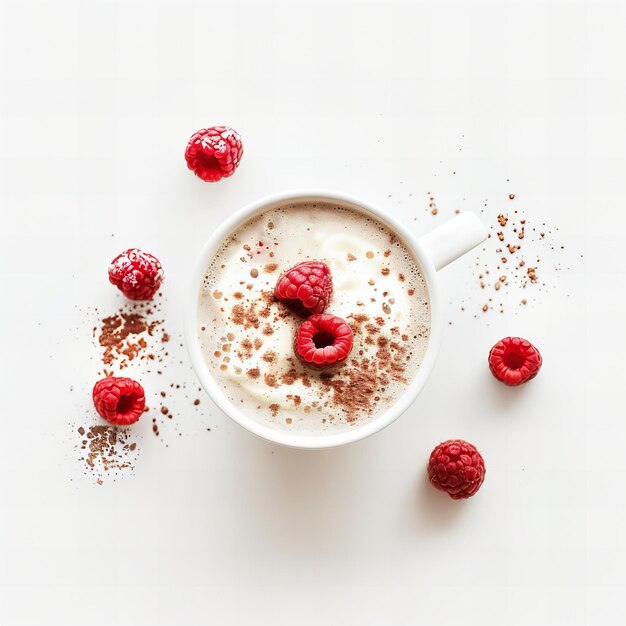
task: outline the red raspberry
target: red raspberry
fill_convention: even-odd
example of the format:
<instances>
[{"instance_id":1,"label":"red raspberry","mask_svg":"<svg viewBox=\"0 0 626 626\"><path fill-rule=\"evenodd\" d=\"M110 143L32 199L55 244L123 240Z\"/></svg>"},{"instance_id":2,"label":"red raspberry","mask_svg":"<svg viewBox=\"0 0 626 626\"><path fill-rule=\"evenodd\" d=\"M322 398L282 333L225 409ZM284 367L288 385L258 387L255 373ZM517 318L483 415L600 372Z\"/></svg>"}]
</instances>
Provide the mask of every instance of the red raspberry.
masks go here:
<instances>
[{"instance_id":1,"label":"red raspberry","mask_svg":"<svg viewBox=\"0 0 626 626\"><path fill-rule=\"evenodd\" d=\"M189 169L193 171L198 177L207 182L216 182L225 177L231 176L239 165L243 152L241 138L235 130L226 126L217 126L197 131L190 139L185 151L185 158Z\"/></svg>"},{"instance_id":2,"label":"red raspberry","mask_svg":"<svg viewBox=\"0 0 626 626\"><path fill-rule=\"evenodd\" d=\"M486 471L483 458L476 448L471 444L462 440L449 440L438 445L431 453L428 465L428 476L432 485L438 489L447 492L454 500L469 498L475 494L483 483Z\"/></svg>"},{"instance_id":3,"label":"red raspberry","mask_svg":"<svg viewBox=\"0 0 626 626\"><path fill-rule=\"evenodd\" d=\"M155 257L136 248L130 248L113 259L108 270L110 282L115 285L131 300L150 300L158 290L163 280L164 275L161 264Z\"/></svg>"},{"instance_id":4,"label":"red raspberry","mask_svg":"<svg viewBox=\"0 0 626 626\"><path fill-rule=\"evenodd\" d=\"M283 303L294 312L304 317L310 314L318 314L323 312L327 306L332 296L332 277L328 265L321 261L306 261L298 264L288 270L279 277L274 290L275 298Z\"/></svg>"},{"instance_id":5,"label":"red raspberry","mask_svg":"<svg viewBox=\"0 0 626 626\"><path fill-rule=\"evenodd\" d=\"M113 425L129 425L137 421L145 409L145 397L143 387L137 382L127 377L108 377L96 382L92 394L95 407L100 416Z\"/></svg>"},{"instance_id":6,"label":"red raspberry","mask_svg":"<svg viewBox=\"0 0 626 626\"><path fill-rule=\"evenodd\" d=\"M315 314L304 320L298 329L294 342L294 350L297 356L306 364L321 369L337 365L345 361L349 354L353 343L353 336L352 331L346 322L341 318L328 314Z\"/></svg>"},{"instance_id":7,"label":"red raspberry","mask_svg":"<svg viewBox=\"0 0 626 626\"><path fill-rule=\"evenodd\" d=\"M520 385L534 378L537 374L542 364L542 358L538 350L527 340L517 337L506 337L495 344L489 354L488 361L492 374L503 383L510 386Z\"/></svg>"}]
</instances>

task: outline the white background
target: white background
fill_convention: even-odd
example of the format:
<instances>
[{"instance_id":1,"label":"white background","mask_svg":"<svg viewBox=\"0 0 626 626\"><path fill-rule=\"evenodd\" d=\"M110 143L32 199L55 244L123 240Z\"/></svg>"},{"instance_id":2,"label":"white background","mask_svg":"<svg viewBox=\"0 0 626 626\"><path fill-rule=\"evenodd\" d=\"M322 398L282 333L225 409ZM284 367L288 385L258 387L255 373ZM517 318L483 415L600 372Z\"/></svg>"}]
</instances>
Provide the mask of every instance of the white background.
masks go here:
<instances>
[{"instance_id":1,"label":"white background","mask_svg":"<svg viewBox=\"0 0 626 626\"><path fill-rule=\"evenodd\" d=\"M0 625L160 624L395 624L565 625L621 623L626 583L625 416L622 394L626 336L623 253L626 128L626 5L622 2L431 1L187 2L1 1L0 81L0 271L2 276L0 483ZM142 444L134 473L98 485L77 459L75 426L98 422L89 396L99 365L88 317L94 306L112 313L124 300L106 280L107 262L125 247L138 246L157 254L167 270L163 305L168 327L178 338L186 277L203 242L226 215L262 195L296 187L332 187L380 203L420 234L451 216L455 207L478 210L487 223L514 203L528 218L560 229L551 241L566 249L541 252L547 289L522 308L513 295L504 313L481 314L472 254L441 273L447 327L440 357L426 389L407 413L383 433L347 448L312 453L279 448L253 438L203 401L198 411L181 395L175 407L177 428L155 438L146 419L135 427ZM454 502L428 485L424 466L434 444L455 436L473 441L484 454L489 473L480 492L470 501ZM195 129L218 123L233 125L242 135L246 153L236 175L215 185L204 184L186 169L182 156L186 141ZM489 346L506 334L526 336L542 350L545 364L538 378L524 388L506 389L492 378L485 363ZM171 378L194 386L194 377L183 349L173 340ZM158 383L139 368L133 372L154 396ZM427 191L435 195L441 215L427 213Z\"/></svg>"}]
</instances>

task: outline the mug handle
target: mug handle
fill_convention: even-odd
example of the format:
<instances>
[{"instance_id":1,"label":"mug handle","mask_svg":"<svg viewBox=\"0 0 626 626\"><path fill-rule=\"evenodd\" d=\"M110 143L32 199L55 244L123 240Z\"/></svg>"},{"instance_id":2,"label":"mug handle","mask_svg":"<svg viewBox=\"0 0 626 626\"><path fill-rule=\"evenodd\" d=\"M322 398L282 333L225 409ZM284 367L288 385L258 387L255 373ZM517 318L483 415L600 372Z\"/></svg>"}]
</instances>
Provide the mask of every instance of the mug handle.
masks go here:
<instances>
[{"instance_id":1,"label":"mug handle","mask_svg":"<svg viewBox=\"0 0 626 626\"><path fill-rule=\"evenodd\" d=\"M487 230L478 216L470 211L464 212L419 238L419 243L432 262L437 271L443 268L484 241L487 237Z\"/></svg>"}]
</instances>

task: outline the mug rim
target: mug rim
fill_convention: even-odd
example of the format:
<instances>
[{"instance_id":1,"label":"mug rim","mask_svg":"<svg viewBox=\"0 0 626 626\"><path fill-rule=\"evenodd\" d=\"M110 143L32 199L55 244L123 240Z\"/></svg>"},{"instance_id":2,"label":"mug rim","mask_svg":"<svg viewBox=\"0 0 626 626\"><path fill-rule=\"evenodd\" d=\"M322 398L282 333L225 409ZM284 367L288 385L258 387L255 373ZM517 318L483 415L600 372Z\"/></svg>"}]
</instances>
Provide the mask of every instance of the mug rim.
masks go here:
<instances>
[{"instance_id":1,"label":"mug rim","mask_svg":"<svg viewBox=\"0 0 626 626\"><path fill-rule=\"evenodd\" d=\"M309 449L320 449L340 446L366 438L390 425L408 409L424 387L433 368L442 338L442 320L440 310L440 292L435 267L417 237L387 211L361 198L333 190L317 189L295 189L272 194L249 203L228 218L210 235L197 258L185 298L184 325L185 343L195 372L204 390L215 405L231 419L250 432L270 442L289 447ZM425 354L417 372L401 396L381 413L370 418L367 423L354 429L333 434L303 434L281 431L248 416L229 401L213 377L202 353L197 328L197 309L200 290L208 264L220 247L231 233L256 214L282 203L291 203L304 201L337 202L361 213L370 214L381 221L402 238L419 263L428 290L430 309L430 321L429 336Z\"/></svg>"}]
</instances>

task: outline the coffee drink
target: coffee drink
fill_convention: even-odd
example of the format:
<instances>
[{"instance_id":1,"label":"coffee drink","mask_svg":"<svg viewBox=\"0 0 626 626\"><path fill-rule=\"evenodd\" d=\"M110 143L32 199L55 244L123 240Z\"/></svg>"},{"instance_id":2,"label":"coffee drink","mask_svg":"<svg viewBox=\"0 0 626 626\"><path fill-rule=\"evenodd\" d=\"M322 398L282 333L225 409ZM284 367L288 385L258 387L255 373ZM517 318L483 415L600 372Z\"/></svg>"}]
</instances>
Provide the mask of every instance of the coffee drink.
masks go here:
<instances>
[{"instance_id":1,"label":"coffee drink","mask_svg":"<svg viewBox=\"0 0 626 626\"><path fill-rule=\"evenodd\" d=\"M248 415L280 429L302 433L339 432L359 427L389 407L402 395L420 367L428 343L430 324L430 308L427 288L418 262L408 246L386 225L367 214L342 206L321 202L302 202L269 209L237 228L222 245L207 267L198 302L198 331L203 353L212 375L232 403ZM306 260L324 261L332 271L333 295L325 312L343 318L353 330L354 340L350 356L342 365L320 371L303 364L294 353L294 336L303 319L274 298L273 289L281 273Z\"/></svg>"}]
</instances>

